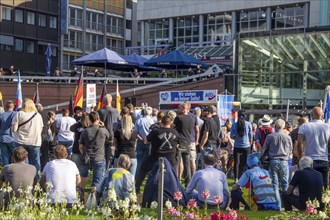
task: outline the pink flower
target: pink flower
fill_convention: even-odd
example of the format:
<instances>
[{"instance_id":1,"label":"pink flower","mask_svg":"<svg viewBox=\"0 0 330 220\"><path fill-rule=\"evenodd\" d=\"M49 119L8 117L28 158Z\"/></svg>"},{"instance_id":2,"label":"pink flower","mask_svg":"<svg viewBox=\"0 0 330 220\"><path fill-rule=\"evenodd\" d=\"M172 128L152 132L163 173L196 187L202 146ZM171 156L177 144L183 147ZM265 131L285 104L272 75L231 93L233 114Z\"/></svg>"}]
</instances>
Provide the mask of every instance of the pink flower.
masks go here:
<instances>
[{"instance_id":1,"label":"pink flower","mask_svg":"<svg viewBox=\"0 0 330 220\"><path fill-rule=\"evenodd\" d=\"M182 199L182 193L178 191L179 192L175 192L174 195L174 200L179 201Z\"/></svg>"},{"instance_id":2,"label":"pink flower","mask_svg":"<svg viewBox=\"0 0 330 220\"><path fill-rule=\"evenodd\" d=\"M292 220L300 220L300 218L294 217L296 218L292 218Z\"/></svg>"},{"instance_id":3,"label":"pink flower","mask_svg":"<svg viewBox=\"0 0 330 220\"><path fill-rule=\"evenodd\" d=\"M230 209L228 213L228 217L229 216L235 219L237 218L237 214L236 210Z\"/></svg>"},{"instance_id":4,"label":"pink flower","mask_svg":"<svg viewBox=\"0 0 330 220\"><path fill-rule=\"evenodd\" d=\"M311 204L313 205L306 205L306 214L309 215L317 214L317 208L316 210L315 205Z\"/></svg>"},{"instance_id":5,"label":"pink flower","mask_svg":"<svg viewBox=\"0 0 330 220\"><path fill-rule=\"evenodd\" d=\"M214 196L214 201L217 202L215 203L219 205L222 204L223 201L222 200L220 196Z\"/></svg>"},{"instance_id":6,"label":"pink flower","mask_svg":"<svg viewBox=\"0 0 330 220\"><path fill-rule=\"evenodd\" d=\"M174 207L170 207L168 210L168 212L171 216L173 213L174 211L175 213L176 209Z\"/></svg>"},{"instance_id":7,"label":"pink flower","mask_svg":"<svg viewBox=\"0 0 330 220\"><path fill-rule=\"evenodd\" d=\"M219 220L218 215L220 213L216 212L212 212L214 213L211 213L211 220Z\"/></svg>"},{"instance_id":8,"label":"pink flower","mask_svg":"<svg viewBox=\"0 0 330 220\"><path fill-rule=\"evenodd\" d=\"M202 193L202 196L204 200L208 199L210 196L210 192L208 190L204 190Z\"/></svg>"},{"instance_id":9,"label":"pink flower","mask_svg":"<svg viewBox=\"0 0 330 220\"><path fill-rule=\"evenodd\" d=\"M188 202L187 206L189 209L193 209L197 207L197 204L195 199L190 199Z\"/></svg>"},{"instance_id":10,"label":"pink flower","mask_svg":"<svg viewBox=\"0 0 330 220\"><path fill-rule=\"evenodd\" d=\"M195 213L193 212L191 213L187 212L186 214L186 218L190 219L194 219L195 217Z\"/></svg>"}]
</instances>

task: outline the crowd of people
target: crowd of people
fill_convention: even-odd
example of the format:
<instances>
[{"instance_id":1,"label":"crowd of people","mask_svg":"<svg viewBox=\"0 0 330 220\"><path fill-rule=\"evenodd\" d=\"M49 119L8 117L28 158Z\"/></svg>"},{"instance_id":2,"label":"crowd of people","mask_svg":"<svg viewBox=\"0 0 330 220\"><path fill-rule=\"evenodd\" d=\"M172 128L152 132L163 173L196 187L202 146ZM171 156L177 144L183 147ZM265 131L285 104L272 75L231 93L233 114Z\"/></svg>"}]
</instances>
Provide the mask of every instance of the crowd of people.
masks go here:
<instances>
[{"instance_id":1,"label":"crowd of people","mask_svg":"<svg viewBox=\"0 0 330 220\"><path fill-rule=\"evenodd\" d=\"M53 187L49 195L54 204L65 199L69 205L78 198L82 199L92 170L91 192L97 194L100 203L107 201L108 191L112 187L121 199L127 198L132 191L140 194L142 183L162 156L173 169L175 178L183 183L186 188L182 188L186 199L195 198L199 207L203 207L206 201L209 208L216 207L220 203L223 210L228 207L239 210L241 202L246 210L251 209L251 205L243 197L243 188L250 188L258 210L292 210L292 205L302 211L308 199L317 199L321 203L322 189L328 186L328 144L330 140L330 125L322 121L322 108L314 107L311 113L311 121L304 117L299 118L297 128L279 118L274 122L268 115L264 115L257 124L247 121L245 111L239 110L237 121L232 124L229 120L222 126L215 106L199 107L192 108L189 102L181 103L176 110L162 111L148 106L141 110L141 114L138 118L131 103L122 108L119 113L112 105L112 96L108 94L103 97L103 108L87 113L80 107L74 107L74 115L70 115L69 109L63 109L61 117L57 117L54 111L45 112L40 104L35 105L31 99L25 99L20 110L16 112L13 101L7 101L4 112L0 114L0 142L2 170L0 177L0 186L9 184L17 193L19 187L26 188L38 183L47 190L47 183L51 183ZM226 174L231 165L227 163L231 154L233 156L235 183L230 192ZM209 197L205 200L205 191L209 192Z\"/></svg>"}]
</instances>

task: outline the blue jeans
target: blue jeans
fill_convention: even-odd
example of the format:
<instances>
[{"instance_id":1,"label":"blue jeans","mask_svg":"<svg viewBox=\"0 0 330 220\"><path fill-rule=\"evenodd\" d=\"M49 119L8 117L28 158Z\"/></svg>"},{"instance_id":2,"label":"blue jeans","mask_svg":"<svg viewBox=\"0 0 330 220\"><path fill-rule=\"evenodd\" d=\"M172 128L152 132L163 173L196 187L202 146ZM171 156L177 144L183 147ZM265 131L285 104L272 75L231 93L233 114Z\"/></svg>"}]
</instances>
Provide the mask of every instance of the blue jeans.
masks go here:
<instances>
[{"instance_id":1,"label":"blue jeans","mask_svg":"<svg viewBox=\"0 0 330 220\"><path fill-rule=\"evenodd\" d=\"M129 171L135 178L137 166L137 160L138 159L134 158L129 159L131 160L131 165L129 169ZM117 167L119 166L117 166L118 164L118 158L115 158L114 162L114 166Z\"/></svg>"},{"instance_id":2,"label":"blue jeans","mask_svg":"<svg viewBox=\"0 0 330 220\"><path fill-rule=\"evenodd\" d=\"M14 143L6 143L0 142L1 156L2 164L3 166L7 165L11 162L11 158L13 151L14 153L15 148L16 148Z\"/></svg>"},{"instance_id":3,"label":"blue jeans","mask_svg":"<svg viewBox=\"0 0 330 220\"><path fill-rule=\"evenodd\" d=\"M59 145L63 145L65 146L67 150L68 156L71 156L72 154L72 149L74 141L58 141Z\"/></svg>"},{"instance_id":4,"label":"blue jeans","mask_svg":"<svg viewBox=\"0 0 330 220\"><path fill-rule=\"evenodd\" d=\"M93 178L92 185L90 186L94 187L92 186L97 186L101 181L105 171L105 161L101 161L103 162L97 162L92 165L91 166L92 170L93 168Z\"/></svg>"},{"instance_id":5,"label":"blue jeans","mask_svg":"<svg viewBox=\"0 0 330 220\"><path fill-rule=\"evenodd\" d=\"M274 189L277 202L279 207L281 208L282 203L281 202L281 197L279 191L279 183L281 184L282 190L282 191L286 191L288 187L288 161L276 159L271 159L270 162L269 169L269 173L272 180L272 184Z\"/></svg>"},{"instance_id":6,"label":"blue jeans","mask_svg":"<svg viewBox=\"0 0 330 220\"><path fill-rule=\"evenodd\" d=\"M148 156L150 155L151 145L152 144L145 144L141 141L139 141L137 142L136 153L137 165L136 172L138 173L141 167L141 165L143 158Z\"/></svg>"},{"instance_id":7,"label":"blue jeans","mask_svg":"<svg viewBox=\"0 0 330 220\"><path fill-rule=\"evenodd\" d=\"M21 146L25 148L25 149L28 153L28 163L35 166L37 171L35 178L36 179L34 180L38 182L40 179L40 146L37 146L27 145L15 143L16 145L16 147Z\"/></svg>"}]
</instances>

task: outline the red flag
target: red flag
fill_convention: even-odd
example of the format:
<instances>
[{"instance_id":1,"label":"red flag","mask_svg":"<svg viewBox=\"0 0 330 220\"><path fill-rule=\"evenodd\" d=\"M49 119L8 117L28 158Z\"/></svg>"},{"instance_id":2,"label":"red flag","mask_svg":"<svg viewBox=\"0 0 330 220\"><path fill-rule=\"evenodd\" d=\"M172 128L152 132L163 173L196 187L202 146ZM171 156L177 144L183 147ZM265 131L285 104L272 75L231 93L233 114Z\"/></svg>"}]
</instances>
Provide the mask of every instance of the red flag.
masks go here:
<instances>
[{"instance_id":1,"label":"red flag","mask_svg":"<svg viewBox=\"0 0 330 220\"><path fill-rule=\"evenodd\" d=\"M75 97L77 93L81 82L82 84L83 82L83 73L81 73L78 79L76 87L75 88L74 95Z\"/></svg>"},{"instance_id":2,"label":"red flag","mask_svg":"<svg viewBox=\"0 0 330 220\"><path fill-rule=\"evenodd\" d=\"M99 99L99 100L98 104L97 109L99 109L103 108L103 97L107 94L106 85L104 82L102 89Z\"/></svg>"}]
</instances>

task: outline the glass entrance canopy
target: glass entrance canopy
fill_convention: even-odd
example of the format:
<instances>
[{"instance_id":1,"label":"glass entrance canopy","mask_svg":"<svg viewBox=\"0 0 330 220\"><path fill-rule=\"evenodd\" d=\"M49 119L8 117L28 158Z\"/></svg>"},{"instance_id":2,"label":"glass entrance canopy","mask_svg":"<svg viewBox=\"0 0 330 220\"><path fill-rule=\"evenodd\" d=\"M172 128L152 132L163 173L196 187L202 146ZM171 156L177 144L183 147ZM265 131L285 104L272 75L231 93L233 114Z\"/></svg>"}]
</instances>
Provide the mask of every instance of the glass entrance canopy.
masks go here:
<instances>
[{"instance_id":1,"label":"glass entrance canopy","mask_svg":"<svg viewBox=\"0 0 330 220\"><path fill-rule=\"evenodd\" d=\"M268 105L268 108L279 108L282 104L286 104L289 98L293 105L298 105L304 108L316 105L324 98L324 90L327 85L330 85L330 27L324 27L323 30L310 29L288 31L246 34L240 35L239 40L238 63L239 80L238 93L239 98L242 104L264 105Z\"/></svg>"}]
</instances>

